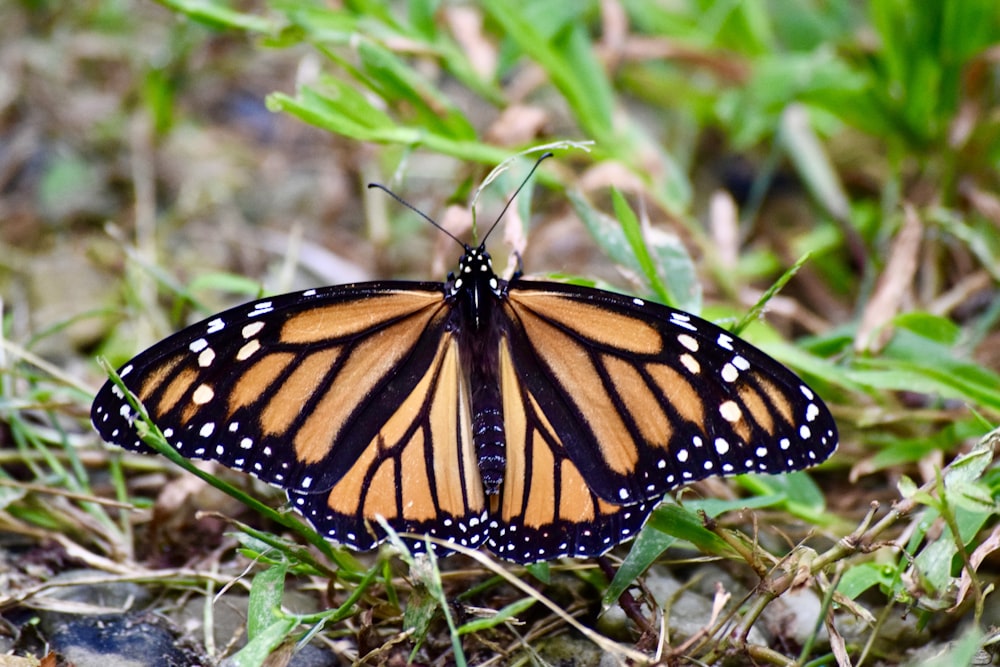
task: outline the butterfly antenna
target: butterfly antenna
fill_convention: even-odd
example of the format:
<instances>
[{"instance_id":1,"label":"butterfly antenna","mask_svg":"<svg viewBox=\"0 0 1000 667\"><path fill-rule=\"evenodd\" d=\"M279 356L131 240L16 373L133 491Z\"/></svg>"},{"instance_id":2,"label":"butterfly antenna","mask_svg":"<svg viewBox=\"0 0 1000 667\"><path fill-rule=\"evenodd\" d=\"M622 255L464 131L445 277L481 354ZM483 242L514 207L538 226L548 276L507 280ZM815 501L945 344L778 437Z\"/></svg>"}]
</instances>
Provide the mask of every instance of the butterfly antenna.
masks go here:
<instances>
[{"instance_id":1,"label":"butterfly antenna","mask_svg":"<svg viewBox=\"0 0 1000 667\"><path fill-rule=\"evenodd\" d=\"M496 227L520 192L530 180L532 176L543 161L548 158L553 157L553 152L546 152L539 157L528 174L519 186L515 192L509 199L491 227L484 236L482 242L485 243L485 241Z\"/></svg>"},{"instance_id":2,"label":"butterfly antenna","mask_svg":"<svg viewBox=\"0 0 1000 667\"><path fill-rule=\"evenodd\" d=\"M370 183L366 186L370 189L375 188L382 190L398 202L407 208L416 213L432 225L454 240L464 249L468 246L460 240L453 234L426 214L402 198L386 187L378 183Z\"/></svg>"}]
</instances>

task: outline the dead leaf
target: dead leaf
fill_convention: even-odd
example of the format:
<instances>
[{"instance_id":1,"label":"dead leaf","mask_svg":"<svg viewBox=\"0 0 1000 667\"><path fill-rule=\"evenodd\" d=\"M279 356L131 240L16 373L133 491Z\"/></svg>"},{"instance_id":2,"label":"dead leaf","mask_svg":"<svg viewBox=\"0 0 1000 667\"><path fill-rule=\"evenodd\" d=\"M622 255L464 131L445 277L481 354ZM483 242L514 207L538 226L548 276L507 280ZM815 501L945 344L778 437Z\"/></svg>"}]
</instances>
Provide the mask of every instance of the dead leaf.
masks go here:
<instances>
[{"instance_id":1,"label":"dead leaf","mask_svg":"<svg viewBox=\"0 0 1000 667\"><path fill-rule=\"evenodd\" d=\"M1000 550L1000 525L996 525L992 531L989 537L980 544L972 553L969 558L971 567L976 571L986 557L993 552ZM967 569L963 568L959 580L956 602L952 607L947 610L950 612L955 611L964 600L967 595L972 583L971 575Z\"/></svg>"},{"instance_id":2,"label":"dead leaf","mask_svg":"<svg viewBox=\"0 0 1000 667\"><path fill-rule=\"evenodd\" d=\"M549 120L548 113L540 107L524 105L513 105L506 108L487 130L485 136L488 141L503 146L515 147L529 143L541 135Z\"/></svg>"},{"instance_id":3,"label":"dead leaf","mask_svg":"<svg viewBox=\"0 0 1000 667\"><path fill-rule=\"evenodd\" d=\"M874 293L866 306L859 325L855 340L855 350L859 352L877 352L882 349L891 337L890 322L899 311L904 299L912 286L918 264L918 255L923 233L923 225L915 209L907 204L904 208L904 222L889 251L889 257L880 276Z\"/></svg>"}]
</instances>

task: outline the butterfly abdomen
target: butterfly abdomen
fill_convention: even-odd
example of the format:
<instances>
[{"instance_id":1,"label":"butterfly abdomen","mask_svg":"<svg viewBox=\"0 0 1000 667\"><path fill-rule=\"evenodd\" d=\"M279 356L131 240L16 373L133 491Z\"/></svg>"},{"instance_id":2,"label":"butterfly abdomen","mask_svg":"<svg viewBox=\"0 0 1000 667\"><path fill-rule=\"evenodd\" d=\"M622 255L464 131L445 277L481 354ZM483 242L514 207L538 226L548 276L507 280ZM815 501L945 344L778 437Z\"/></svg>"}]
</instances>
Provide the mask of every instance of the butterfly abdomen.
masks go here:
<instances>
[{"instance_id":1,"label":"butterfly abdomen","mask_svg":"<svg viewBox=\"0 0 1000 667\"><path fill-rule=\"evenodd\" d=\"M465 338L460 348L468 352L465 367L471 392L472 431L478 464L486 496L499 494L507 463L506 450L506 438L499 377L497 373L497 351L499 347L498 327L492 323L492 317L500 310L493 307L494 296L490 293L479 305L480 321L491 323L487 328L477 330L468 326L462 331Z\"/></svg>"},{"instance_id":2,"label":"butterfly abdomen","mask_svg":"<svg viewBox=\"0 0 1000 667\"><path fill-rule=\"evenodd\" d=\"M458 333L471 393L473 439L485 495L499 495L507 463L505 430L499 379L497 368L501 332L503 328L501 317L501 304L505 283L499 280L493 271L489 254L482 247L475 249L466 247L467 252L461 259L458 272L445 289L458 304L450 328Z\"/></svg>"},{"instance_id":3,"label":"butterfly abdomen","mask_svg":"<svg viewBox=\"0 0 1000 667\"><path fill-rule=\"evenodd\" d=\"M503 478L503 473L506 466L505 439L499 389L498 385L481 384L477 386L473 385L472 397L473 413L473 435L480 472L486 495L498 494Z\"/></svg>"}]
</instances>

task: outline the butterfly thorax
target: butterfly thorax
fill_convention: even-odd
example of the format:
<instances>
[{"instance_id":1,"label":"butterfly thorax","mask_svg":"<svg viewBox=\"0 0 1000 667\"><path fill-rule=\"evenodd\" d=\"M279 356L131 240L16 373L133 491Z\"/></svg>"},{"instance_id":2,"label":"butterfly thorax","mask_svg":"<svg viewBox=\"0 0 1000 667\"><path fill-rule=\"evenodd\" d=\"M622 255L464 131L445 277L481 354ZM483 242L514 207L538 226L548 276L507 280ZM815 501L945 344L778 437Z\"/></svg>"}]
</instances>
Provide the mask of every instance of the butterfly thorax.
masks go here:
<instances>
[{"instance_id":1,"label":"butterfly thorax","mask_svg":"<svg viewBox=\"0 0 1000 667\"><path fill-rule=\"evenodd\" d=\"M506 462L502 407L498 369L500 338L503 329L499 322L506 282L499 279L493 270L490 256L483 246L476 248L468 247L460 260L457 274L450 276L446 288L447 298L457 301L451 329L456 332L464 370L471 390L473 439L476 448L479 467L487 495L498 494Z\"/></svg>"}]
</instances>

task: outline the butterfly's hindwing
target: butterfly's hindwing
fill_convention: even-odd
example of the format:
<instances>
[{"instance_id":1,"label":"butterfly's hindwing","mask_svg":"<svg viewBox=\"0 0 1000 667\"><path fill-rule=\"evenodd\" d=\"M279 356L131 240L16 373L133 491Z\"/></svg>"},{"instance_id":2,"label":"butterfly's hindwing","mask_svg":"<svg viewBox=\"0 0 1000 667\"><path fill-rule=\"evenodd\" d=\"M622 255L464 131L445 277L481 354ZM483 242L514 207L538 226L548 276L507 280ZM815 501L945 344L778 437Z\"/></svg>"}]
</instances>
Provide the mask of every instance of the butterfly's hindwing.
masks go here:
<instances>
[{"instance_id":1,"label":"butterfly's hindwing","mask_svg":"<svg viewBox=\"0 0 1000 667\"><path fill-rule=\"evenodd\" d=\"M514 364L510 339L501 343L499 362L506 433L508 440L518 445L507 449L507 472L500 497L492 497L491 513L494 521L489 539L489 547L500 556L520 562L547 560L562 556L593 556L603 553L619 542L638 532L655 503L613 504L598 497L574 461L570 459L563 441L566 436L555 429Z\"/></svg>"},{"instance_id":2,"label":"butterfly's hindwing","mask_svg":"<svg viewBox=\"0 0 1000 667\"><path fill-rule=\"evenodd\" d=\"M318 493L288 492L291 503L325 536L361 550L370 550L386 537L375 518L380 515L396 532L425 534L472 548L480 547L486 540L485 500L473 443L468 388L461 368L458 347L453 337L446 333L440 340L432 362L420 382L398 405L350 469L329 491ZM413 551L424 550L423 540L404 538Z\"/></svg>"}]
</instances>

